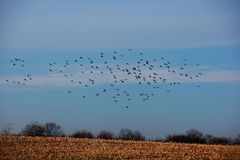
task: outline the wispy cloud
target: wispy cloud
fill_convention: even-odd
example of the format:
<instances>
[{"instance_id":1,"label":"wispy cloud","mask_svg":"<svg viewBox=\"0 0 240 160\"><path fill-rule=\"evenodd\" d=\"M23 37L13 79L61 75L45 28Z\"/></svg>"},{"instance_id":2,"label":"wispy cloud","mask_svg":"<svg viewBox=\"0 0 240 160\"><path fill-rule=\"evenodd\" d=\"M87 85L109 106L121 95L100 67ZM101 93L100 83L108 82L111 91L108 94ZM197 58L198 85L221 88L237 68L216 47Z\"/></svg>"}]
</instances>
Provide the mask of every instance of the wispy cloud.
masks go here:
<instances>
[{"instance_id":1,"label":"wispy cloud","mask_svg":"<svg viewBox=\"0 0 240 160\"><path fill-rule=\"evenodd\" d=\"M26 76L20 75L0 75L0 85L8 85L10 82L12 85L14 80L16 86L19 81L22 85L24 82L27 86L44 87L51 87L78 86L91 85L91 80L94 80L94 85L100 85L114 83L114 76L110 72L106 70L101 73L99 71L91 73L91 70L85 70L84 73L80 72L76 72L71 75L69 74L67 78L64 74L57 73L51 74L34 75L31 80L24 81L26 78ZM209 71L204 73L198 77L194 77L195 74L189 72L189 76L193 76L193 79L188 78L179 75L180 70L175 73L170 73L168 70L164 69L162 70L143 70L141 76L146 77L146 81L152 81L152 78L149 78L149 75L157 74L157 82L162 83L162 80L159 79L159 77L165 78L169 82L193 83L213 83L240 82L240 70L221 70ZM118 82L127 84L132 83L137 83L143 79L137 80L133 74L128 75L127 72L117 71L113 73L117 78ZM5 81L8 80L9 82Z\"/></svg>"},{"instance_id":2,"label":"wispy cloud","mask_svg":"<svg viewBox=\"0 0 240 160\"><path fill-rule=\"evenodd\" d=\"M238 19L239 11L235 6L239 6L233 2L227 3L222 1L218 2L200 1L195 2L187 1L181 3L168 1L140 2L136 1L126 2L123 1L114 3L107 1L100 3L91 3L82 1L78 1L73 3L59 2L55 3L47 1L29 3L27 0L16 5L18 7L12 7L11 3L9 4L10 8L3 8L3 15L12 15L8 17L3 16L2 21L3 26L0 31L4 35L2 40L1 47L6 48L97 48L101 47L108 48L122 47L131 46L135 48L164 47L170 48L187 47L197 47L221 45L232 45L240 43L239 26ZM68 8L69 12L59 12L59 10L66 10Z\"/></svg>"},{"instance_id":3,"label":"wispy cloud","mask_svg":"<svg viewBox=\"0 0 240 160\"><path fill-rule=\"evenodd\" d=\"M204 76L198 77L200 78L193 80L197 82L203 82L201 83L207 82L205 83L210 82L240 82L240 71L236 70L220 70L218 71L213 71L205 73Z\"/></svg>"}]
</instances>

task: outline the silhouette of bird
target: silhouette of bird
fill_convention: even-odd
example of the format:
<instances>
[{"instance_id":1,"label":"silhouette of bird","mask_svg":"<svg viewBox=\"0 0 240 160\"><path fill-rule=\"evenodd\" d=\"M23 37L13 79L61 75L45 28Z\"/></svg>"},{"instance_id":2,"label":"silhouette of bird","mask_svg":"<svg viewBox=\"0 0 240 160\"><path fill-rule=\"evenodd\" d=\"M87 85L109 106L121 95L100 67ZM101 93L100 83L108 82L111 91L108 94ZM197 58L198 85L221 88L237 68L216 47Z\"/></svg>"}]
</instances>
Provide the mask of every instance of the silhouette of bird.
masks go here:
<instances>
[{"instance_id":1,"label":"silhouette of bird","mask_svg":"<svg viewBox=\"0 0 240 160\"><path fill-rule=\"evenodd\" d=\"M152 93L153 89L158 92L161 91L161 84L166 86L165 92L170 92L171 86L180 85L182 80L190 80L202 76L202 72L196 72L193 74L189 71L185 69L186 66L191 67L191 63L187 63L187 59L183 58L182 66L175 65L174 61L169 61L167 57L159 57L161 58L151 57L145 58L142 52L131 52L131 55L127 55L127 53L121 53L116 50L109 55L102 52L98 53L96 58L80 56L81 57L71 59L63 60L63 63L58 65L56 62L45 63L49 73L48 77L52 79L56 76L54 73L55 71L61 73L62 77L71 85L75 87L74 85L78 84L78 87L87 87L88 90L99 82L101 82L99 76L108 79L109 83L107 84L111 87L109 90L103 86L105 88L100 88L100 92L94 92L93 96L106 97L104 96L114 95L112 98L115 103L122 105L128 108L131 101L135 102L135 98L140 98L139 101L149 101L154 96L160 96L157 94ZM9 66L16 66L12 69L21 69L23 72L28 67L24 60L18 57L10 59ZM10 83L9 79L5 79L5 81L11 84L26 86L32 78L29 74L20 80L11 80L12 83ZM136 89L124 88L133 82L139 86ZM128 56L136 56L134 60L130 57L128 62L124 61L124 57L128 58ZM73 72L76 66L80 68L79 71L76 67L77 72ZM122 102L122 98L126 97L126 101ZM140 97L134 97L135 92ZM132 49L128 47L127 51L132 51ZM81 98L87 98L84 94ZM66 91L72 94L71 90ZM75 63L80 62L78 66ZM105 94L107 91L111 94ZM199 88L200 84L195 87ZM196 66L200 66L197 62ZM144 92L140 92L141 89ZM179 80L180 76L181 80Z\"/></svg>"}]
</instances>

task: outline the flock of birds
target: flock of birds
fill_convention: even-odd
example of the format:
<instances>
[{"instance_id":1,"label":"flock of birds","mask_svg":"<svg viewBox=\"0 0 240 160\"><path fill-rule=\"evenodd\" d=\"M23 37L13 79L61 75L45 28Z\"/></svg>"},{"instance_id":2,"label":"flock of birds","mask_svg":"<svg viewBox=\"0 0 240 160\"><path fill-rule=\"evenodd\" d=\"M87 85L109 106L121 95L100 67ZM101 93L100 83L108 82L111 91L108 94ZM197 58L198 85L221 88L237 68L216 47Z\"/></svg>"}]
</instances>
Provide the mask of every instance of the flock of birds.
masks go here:
<instances>
[{"instance_id":1,"label":"flock of birds","mask_svg":"<svg viewBox=\"0 0 240 160\"><path fill-rule=\"evenodd\" d=\"M161 85L170 86L176 86L180 85L185 81L193 80L202 76L201 72L190 72L186 69L189 65L186 58L183 58L180 67L173 66L173 63L169 61L164 57L160 57L156 59L152 59L146 58L142 52L138 53L132 51L132 49L129 49L123 53L116 51L110 54L102 52L98 53L97 60L93 58L82 56L70 60L66 60L62 63L53 62L49 62L46 66L48 74L48 78L54 81L54 77L59 76L67 81L71 87L65 92L68 94L74 94L73 87L92 87L97 85L100 83L105 83L100 85L102 88L93 95L97 97L105 95L110 96L113 102L120 103L120 97L124 97L125 108L129 108L129 103L135 100L136 96L140 98L139 100L146 101L150 100L152 96L156 95L152 90L161 89ZM15 80L5 79L6 83L25 86L29 86L34 79L34 77L29 73L24 76L22 80ZM10 60L10 65L15 68L24 68L26 65L26 60L18 58L14 58ZM130 93L129 88L125 86L132 84L137 84L133 90L137 91L142 90L137 93ZM129 55L135 58L135 60L127 63ZM86 99L88 95L79 95L81 98ZM172 89L167 89L163 92L169 93ZM149 89L143 89L145 85ZM195 66L199 66L199 64L194 64ZM105 78L104 82L100 81ZM198 84L196 87L200 87ZM108 91L111 94L107 94Z\"/></svg>"}]
</instances>

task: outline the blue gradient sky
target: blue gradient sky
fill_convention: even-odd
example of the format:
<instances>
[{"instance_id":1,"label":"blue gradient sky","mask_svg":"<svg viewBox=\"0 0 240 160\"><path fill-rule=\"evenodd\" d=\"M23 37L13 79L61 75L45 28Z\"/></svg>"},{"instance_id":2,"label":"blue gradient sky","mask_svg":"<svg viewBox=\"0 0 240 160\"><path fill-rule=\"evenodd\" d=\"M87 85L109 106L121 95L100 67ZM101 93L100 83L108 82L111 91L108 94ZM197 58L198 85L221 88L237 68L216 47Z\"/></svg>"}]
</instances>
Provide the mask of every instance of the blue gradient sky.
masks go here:
<instances>
[{"instance_id":1,"label":"blue gradient sky","mask_svg":"<svg viewBox=\"0 0 240 160\"><path fill-rule=\"evenodd\" d=\"M232 0L194 1L187 0L181 1L127 1L115 2L107 1L93 1L89 2L77 1L68 2L64 1L0 1L0 124L1 128L7 123L15 123L15 132L19 131L28 123L36 120L42 122L53 121L61 124L66 132L70 133L79 129L88 129L96 133L103 129L109 130L116 133L122 128L129 128L140 131L148 137L164 136L170 133L180 133L192 128L196 128L206 133L223 136L237 136L240 132L240 69L240 43L239 2ZM185 57L189 65L188 70L194 72L204 72L202 78L197 81L187 82L177 87L172 87L170 93L163 92L170 87L162 84L160 91L154 91L156 95L148 103L137 100L129 104L129 109L122 108L122 104L116 104L108 97L112 95L111 88L105 97L94 97L95 93L105 87L107 83L101 83L93 87L87 88L70 86L59 79L48 80L48 63L55 61L62 64L65 60L73 61L78 56L91 57L97 64L101 64L99 57L101 50L110 57L116 49L119 53L127 54L127 48L132 48L132 54L118 61L121 66L127 62L132 63L137 59L136 54L143 51L145 59L158 59L163 56L177 67L181 66ZM34 83L26 88L6 83L5 78L18 78L30 72L34 79ZM26 65L24 69L14 69L9 62L14 57L25 59ZM140 87L134 83L129 83L121 87L128 90L134 95L137 89L148 91L149 87ZM84 100L78 97L83 94L88 97ZM74 94L66 94L70 88ZM200 89L195 87L201 85ZM197 62L200 66L196 67Z\"/></svg>"}]
</instances>

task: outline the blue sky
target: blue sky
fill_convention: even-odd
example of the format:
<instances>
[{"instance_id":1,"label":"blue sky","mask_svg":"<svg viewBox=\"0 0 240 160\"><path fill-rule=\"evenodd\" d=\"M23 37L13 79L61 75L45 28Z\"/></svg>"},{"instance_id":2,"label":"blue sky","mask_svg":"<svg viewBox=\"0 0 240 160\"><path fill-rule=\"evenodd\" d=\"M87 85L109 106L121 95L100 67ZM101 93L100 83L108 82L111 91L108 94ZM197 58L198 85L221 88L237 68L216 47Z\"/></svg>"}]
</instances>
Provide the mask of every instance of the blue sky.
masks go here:
<instances>
[{"instance_id":1,"label":"blue sky","mask_svg":"<svg viewBox=\"0 0 240 160\"><path fill-rule=\"evenodd\" d=\"M240 132L240 121L239 117L240 109L240 66L239 62L240 40L240 24L238 19L239 11L239 2L234 0L228 1L194 1L187 0L181 1L127 1L115 2L106 0L101 2L95 1L88 2L78 1L34 1L1 1L0 18L0 101L0 127L9 122L15 124L15 132L19 131L28 123L36 120L42 122L53 121L60 124L68 134L80 129L87 129L96 133L103 129L109 130L116 133L122 128L129 128L140 131L148 137L164 136L170 133L181 133L191 128L196 128L206 133L223 136L237 136ZM159 83L160 90L155 90L147 85L139 86L137 81L127 75L116 71L117 76L122 79L128 78L127 83L116 85L122 91L127 90L131 95L132 101L130 102L123 96L119 99L119 103L114 103L111 97L117 93L109 85L112 81L104 66L103 61L100 57L100 52L104 52L104 58L115 71L114 66L119 65L126 68L126 62L133 66L139 58L150 61L156 66L160 64L161 57L165 58L163 62L171 61L171 67L178 72L183 65L185 72L194 75L200 72L202 76L189 80L167 73L167 69L154 69L157 73L159 72L170 81L181 81L182 85L174 86ZM72 83L58 72L67 59L71 66L64 70L67 74L73 73L73 80L82 79L83 83L87 83L88 79L92 78L96 79L96 84L87 88ZM104 75L96 74L92 76L89 72L91 68L87 58L92 58L94 64L103 68ZM29 73L33 79L25 86L19 86L15 84L6 82L6 79L13 81L22 81ZM138 96L139 92L151 93L155 94L147 102L143 102ZM10 61L16 57L25 60L23 68L20 62L13 66ZM101 92L104 88L108 90L105 95L95 96L97 92ZM151 73L147 68L141 67L143 74ZM115 55L114 51L118 52L116 61L111 58ZM56 62L56 66L50 67L49 63ZM83 56L83 61L79 62L79 56ZM79 64L74 63L74 59L78 59ZM80 68L79 63L84 64L84 68ZM84 75L79 71L85 70ZM48 72L51 67L53 73ZM80 96L85 95L85 100ZM154 58L158 62L153 62ZM170 90L169 94L165 90ZM124 107L128 105L128 110ZM69 89L72 93L68 94Z\"/></svg>"}]
</instances>

